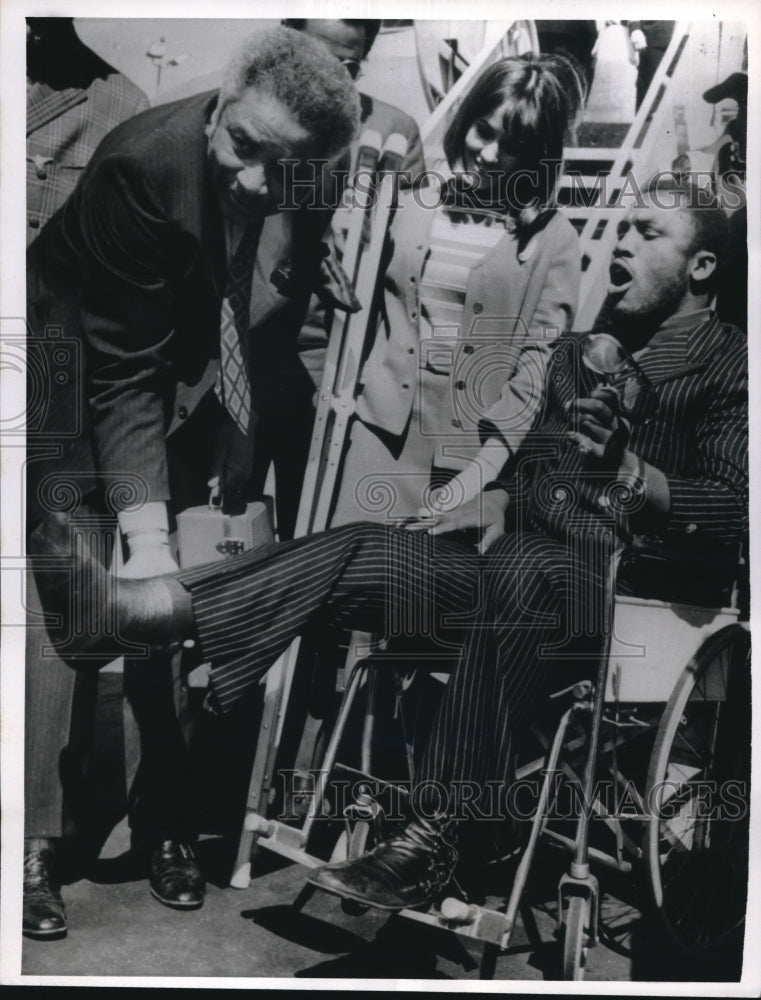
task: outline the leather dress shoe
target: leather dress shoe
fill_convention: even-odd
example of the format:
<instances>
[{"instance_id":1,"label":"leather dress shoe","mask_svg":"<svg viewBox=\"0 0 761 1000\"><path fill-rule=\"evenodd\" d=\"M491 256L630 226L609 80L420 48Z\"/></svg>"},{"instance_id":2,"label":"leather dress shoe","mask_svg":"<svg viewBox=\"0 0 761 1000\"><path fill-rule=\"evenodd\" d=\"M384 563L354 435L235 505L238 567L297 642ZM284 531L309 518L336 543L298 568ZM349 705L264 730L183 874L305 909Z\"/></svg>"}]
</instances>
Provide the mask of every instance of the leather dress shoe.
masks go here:
<instances>
[{"instance_id":1,"label":"leather dress shoe","mask_svg":"<svg viewBox=\"0 0 761 1000\"><path fill-rule=\"evenodd\" d=\"M439 896L450 880L458 857L456 849L445 838L448 828L447 822L415 820L400 833L387 840L359 859L323 866L309 873L307 880L310 884L341 897L384 910L395 911L408 907L419 907L431 903Z\"/></svg>"},{"instance_id":2,"label":"leather dress shoe","mask_svg":"<svg viewBox=\"0 0 761 1000\"><path fill-rule=\"evenodd\" d=\"M127 579L119 580L102 565L92 550L87 532L70 515L52 512L30 534L27 545L28 554L38 562L33 571L44 611L58 616L64 625L52 636L58 644L60 653L75 659L83 654L93 659L101 657L96 666L130 651L134 642L163 647L194 636L194 626L189 592L171 575L135 580ZM76 633L68 626L73 614L88 626Z\"/></svg>"},{"instance_id":3,"label":"leather dress shoe","mask_svg":"<svg viewBox=\"0 0 761 1000\"><path fill-rule=\"evenodd\" d=\"M205 895L205 880L198 866L193 848L188 844L177 840L167 839L156 846L151 853L150 862L150 883L151 893L158 901L173 908L188 909L198 908L203 904Z\"/></svg>"},{"instance_id":4,"label":"leather dress shoe","mask_svg":"<svg viewBox=\"0 0 761 1000\"><path fill-rule=\"evenodd\" d=\"M23 899L23 933L30 938L41 939L50 939L64 937L67 932L66 914L55 869L55 853L51 847L26 849L24 860Z\"/></svg>"}]
</instances>

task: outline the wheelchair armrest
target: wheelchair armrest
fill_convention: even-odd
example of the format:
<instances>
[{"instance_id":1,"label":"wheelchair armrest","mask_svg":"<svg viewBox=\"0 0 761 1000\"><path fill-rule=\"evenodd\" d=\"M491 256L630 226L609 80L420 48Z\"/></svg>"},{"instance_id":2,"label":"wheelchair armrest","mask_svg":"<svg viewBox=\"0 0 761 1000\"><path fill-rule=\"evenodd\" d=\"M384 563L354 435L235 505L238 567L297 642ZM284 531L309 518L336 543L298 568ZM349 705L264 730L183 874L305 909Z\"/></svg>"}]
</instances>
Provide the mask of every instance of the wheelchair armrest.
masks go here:
<instances>
[{"instance_id":1,"label":"wheelchair armrest","mask_svg":"<svg viewBox=\"0 0 761 1000\"><path fill-rule=\"evenodd\" d=\"M706 607L731 606L735 586L740 574L740 545L701 541L675 545L653 536L635 536L631 544L622 554L618 570L617 589L619 593L645 598L656 599Z\"/></svg>"}]
</instances>

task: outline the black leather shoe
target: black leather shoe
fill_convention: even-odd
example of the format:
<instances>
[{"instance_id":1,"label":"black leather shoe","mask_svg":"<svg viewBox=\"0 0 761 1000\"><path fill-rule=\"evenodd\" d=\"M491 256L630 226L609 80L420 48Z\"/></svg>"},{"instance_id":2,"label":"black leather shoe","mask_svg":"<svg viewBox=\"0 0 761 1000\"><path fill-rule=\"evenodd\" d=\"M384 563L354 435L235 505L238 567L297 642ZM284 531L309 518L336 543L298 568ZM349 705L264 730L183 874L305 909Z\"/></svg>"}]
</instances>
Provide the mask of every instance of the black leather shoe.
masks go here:
<instances>
[{"instance_id":1,"label":"black leather shoe","mask_svg":"<svg viewBox=\"0 0 761 1000\"><path fill-rule=\"evenodd\" d=\"M30 938L41 939L51 939L63 937L67 932L66 914L55 869L55 853L49 846L41 849L26 848L24 861L23 898L23 933Z\"/></svg>"},{"instance_id":2,"label":"black leather shoe","mask_svg":"<svg viewBox=\"0 0 761 1000\"><path fill-rule=\"evenodd\" d=\"M384 910L394 911L409 907L419 907L433 902L449 882L457 860L457 851L445 838L448 832L446 822L415 820L400 833L387 840L359 859L325 866L311 871L307 877L309 883L333 894Z\"/></svg>"},{"instance_id":3,"label":"black leather shoe","mask_svg":"<svg viewBox=\"0 0 761 1000\"><path fill-rule=\"evenodd\" d=\"M158 901L173 908L188 909L198 908L204 903L205 889L205 880L197 864L194 851L189 844L174 840L168 839L163 841L152 851L150 861L150 881L151 893Z\"/></svg>"},{"instance_id":4,"label":"black leather shoe","mask_svg":"<svg viewBox=\"0 0 761 1000\"><path fill-rule=\"evenodd\" d=\"M34 573L43 609L60 617L64 623L61 636L53 636L62 655L75 658L81 654L103 658L98 665L130 651L129 643L139 642L162 647L194 636L194 627L189 594L173 576L119 580L101 564L92 550L87 533L69 515L54 513L44 519L29 536L27 550L33 560L38 560ZM76 633L69 627L73 612L87 626Z\"/></svg>"}]
</instances>

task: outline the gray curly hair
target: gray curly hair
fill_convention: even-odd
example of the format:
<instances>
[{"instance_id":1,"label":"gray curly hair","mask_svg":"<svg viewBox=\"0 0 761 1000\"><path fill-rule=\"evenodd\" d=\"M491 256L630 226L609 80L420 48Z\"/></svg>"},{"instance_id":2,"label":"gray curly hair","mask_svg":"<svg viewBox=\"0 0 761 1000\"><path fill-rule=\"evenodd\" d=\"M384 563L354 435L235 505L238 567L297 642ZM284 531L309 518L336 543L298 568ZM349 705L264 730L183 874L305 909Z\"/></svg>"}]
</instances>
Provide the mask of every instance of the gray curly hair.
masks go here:
<instances>
[{"instance_id":1,"label":"gray curly hair","mask_svg":"<svg viewBox=\"0 0 761 1000\"><path fill-rule=\"evenodd\" d=\"M212 122L213 126L226 105L235 100L249 87L259 88L276 99L291 112L297 122L317 140L326 159L335 156L348 146L358 131L360 110L358 94L351 78L343 66L321 43L302 33L286 27L280 26L248 36L228 63Z\"/></svg>"}]
</instances>

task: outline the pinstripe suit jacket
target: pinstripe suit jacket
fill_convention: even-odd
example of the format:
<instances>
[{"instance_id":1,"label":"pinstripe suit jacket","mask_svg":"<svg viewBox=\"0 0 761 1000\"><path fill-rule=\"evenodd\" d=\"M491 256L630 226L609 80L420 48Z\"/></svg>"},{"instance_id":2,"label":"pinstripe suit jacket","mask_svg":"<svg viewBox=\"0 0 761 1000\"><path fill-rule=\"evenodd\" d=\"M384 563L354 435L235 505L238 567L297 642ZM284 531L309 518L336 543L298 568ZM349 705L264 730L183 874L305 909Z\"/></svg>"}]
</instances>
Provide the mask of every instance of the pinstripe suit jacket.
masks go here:
<instances>
[{"instance_id":1,"label":"pinstripe suit jacket","mask_svg":"<svg viewBox=\"0 0 761 1000\"><path fill-rule=\"evenodd\" d=\"M96 77L87 88L73 86L59 91L41 82L34 83L27 91L26 151L27 163L27 246L39 233L41 228L73 191L85 167L102 139L117 125L149 107L148 100L144 93L124 76L114 71L104 78Z\"/></svg>"},{"instance_id":2,"label":"pinstripe suit jacket","mask_svg":"<svg viewBox=\"0 0 761 1000\"><path fill-rule=\"evenodd\" d=\"M77 491L88 492L99 482L112 486L121 478L133 482L140 476L139 493L151 500L170 499L165 439L186 423L214 384L219 352L219 320L226 273L225 229L208 180L206 126L216 96L211 93L153 108L114 129L99 146L74 193L29 248L27 287L29 334L52 366L40 385L29 383L38 418L30 430L28 505L30 519L45 511L50 488L40 494L40 480L75 478ZM326 218L322 212L282 213L292 219L293 239L281 243L294 256L268 262L290 267L294 296L281 295L268 281L271 269L255 288L252 346L252 408L255 419L278 393L276 371L288 365L320 262L319 243ZM64 352L50 355L51 327L69 343ZM36 444L44 443L44 460L34 461ZM54 359L65 355L71 360L59 364Z\"/></svg>"},{"instance_id":3,"label":"pinstripe suit jacket","mask_svg":"<svg viewBox=\"0 0 761 1000\"><path fill-rule=\"evenodd\" d=\"M735 327L721 323L714 313L701 309L693 324L675 323L671 335L656 338L639 362L654 388L658 404L651 420L633 426L628 449L665 474L670 490L670 516L663 541L677 548L699 548L702 541L739 542L747 531L748 481L747 347L745 334ZM637 500L618 497L609 473L585 465L576 448L565 444L568 420L565 404L577 395L585 377L576 348L583 333L570 333L557 341L549 367L544 412L517 461L503 470L503 485L514 493L519 526L541 531L553 537L570 541L586 532L613 527L618 537L627 542L638 531ZM517 467L517 475L511 482L506 476Z\"/></svg>"}]
</instances>

